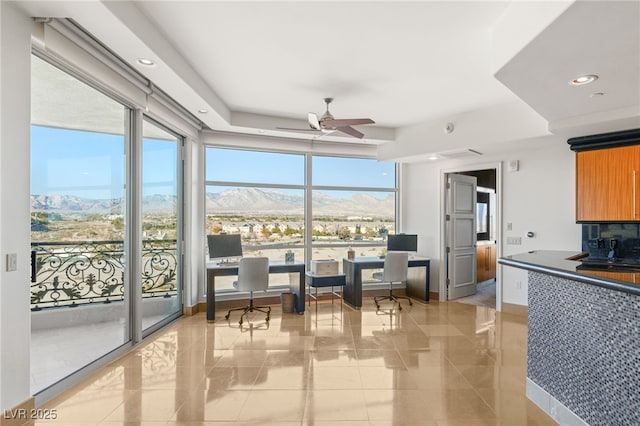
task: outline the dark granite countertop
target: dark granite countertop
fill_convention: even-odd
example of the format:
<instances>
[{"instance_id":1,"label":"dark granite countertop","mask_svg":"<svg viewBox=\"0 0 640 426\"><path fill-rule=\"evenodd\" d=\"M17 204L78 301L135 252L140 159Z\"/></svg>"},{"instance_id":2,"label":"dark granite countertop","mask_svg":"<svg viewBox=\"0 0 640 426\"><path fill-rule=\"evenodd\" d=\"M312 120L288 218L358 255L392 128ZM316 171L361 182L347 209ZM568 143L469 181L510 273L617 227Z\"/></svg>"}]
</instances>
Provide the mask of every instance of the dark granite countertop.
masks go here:
<instances>
[{"instance_id":1,"label":"dark granite countertop","mask_svg":"<svg viewBox=\"0 0 640 426\"><path fill-rule=\"evenodd\" d=\"M565 251L539 250L525 253L502 257L498 259L498 263L518 268L547 274L623 292L640 296L640 271L585 270L577 269L581 264L580 260L572 260L580 257L580 253Z\"/></svg>"}]
</instances>

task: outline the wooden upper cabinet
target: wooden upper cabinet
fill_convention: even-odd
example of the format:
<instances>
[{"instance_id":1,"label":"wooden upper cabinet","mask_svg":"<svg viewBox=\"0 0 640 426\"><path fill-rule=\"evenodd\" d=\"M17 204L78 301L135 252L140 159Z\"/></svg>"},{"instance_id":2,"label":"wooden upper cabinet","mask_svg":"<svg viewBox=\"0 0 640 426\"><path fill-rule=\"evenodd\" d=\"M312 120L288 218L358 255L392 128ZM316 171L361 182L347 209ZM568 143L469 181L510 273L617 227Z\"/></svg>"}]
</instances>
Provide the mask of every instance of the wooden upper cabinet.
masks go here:
<instances>
[{"instance_id":1,"label":"wooden upper cabinet","mask_svg":"<svg viewBox=\"0 0 640 426\"><path fill-rule=\"evenodd\" d=\"M640 145L576 152L576 221L640 221Z\"/></svg>"}]
</instances>

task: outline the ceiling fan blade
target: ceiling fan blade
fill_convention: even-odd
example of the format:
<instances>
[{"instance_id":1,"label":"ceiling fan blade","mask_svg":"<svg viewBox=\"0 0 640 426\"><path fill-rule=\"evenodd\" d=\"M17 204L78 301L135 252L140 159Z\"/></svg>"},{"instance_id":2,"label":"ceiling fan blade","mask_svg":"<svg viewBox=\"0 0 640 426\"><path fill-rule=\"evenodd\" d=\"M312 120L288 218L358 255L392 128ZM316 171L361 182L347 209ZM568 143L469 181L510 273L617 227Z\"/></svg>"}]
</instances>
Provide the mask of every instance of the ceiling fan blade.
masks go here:
<instances>
[{"instance_id":1,"label":"ceiling fan blade","mask_svg":"<svg viewBox=\"0 0 640 426\"><path fill-rule=\"evenodd\" d=\"M364 135L363 133L349 126L343 126L341 127L336 127L336 130L347 134L354 137L361 139L365 136Z\"/></svg>"},{"instance_id":2,"label":"ceiling fan blade","mask_svg":"<svg viewBox=\"0 0 640 426\"><path fill-rule=\"evenodd\" d=\"M369 124L374 124L375 122L368 118L359 118L357 119L343 119L323 120L322 124L326 127L332 128L336 128L346 126L360 125Z\"/></svg>"},{"instance_id":3,"label":"ceiling fan blade","mask_svg":"<svg viewBox=\"0 0 640 426\"><path fill-rule=\"evenodd\" d=\"M331 134L336 132L338 130L327 130L323 129L321 134L312 137L312 139L313 141L318 140L323 137L326 136L331 135Z\"/></svg>"},{"instance_id":4,"label":"ceiling fan blade","mask_svg":"<svg viewBox=\"0 0 640 426\"><path fill-rule=\"evenodd\" d=\"M306 132L317 132L321 131L321 129L301 128L295 128L281 127L277 127L274 129L281 130L288 130Z\"/></svg>"},{"instance_id":5,"label":"ceiling fan blade","mask_svg":"<svg viewBox=\"0 0 640 426\"><path fill-rule=\"evenodd\" d=\"M316 114L312 112L308 113L308 118L309 126L313 129L317 130L321 130L322 127L318 118Z\"/></svg>"}]
</instances>

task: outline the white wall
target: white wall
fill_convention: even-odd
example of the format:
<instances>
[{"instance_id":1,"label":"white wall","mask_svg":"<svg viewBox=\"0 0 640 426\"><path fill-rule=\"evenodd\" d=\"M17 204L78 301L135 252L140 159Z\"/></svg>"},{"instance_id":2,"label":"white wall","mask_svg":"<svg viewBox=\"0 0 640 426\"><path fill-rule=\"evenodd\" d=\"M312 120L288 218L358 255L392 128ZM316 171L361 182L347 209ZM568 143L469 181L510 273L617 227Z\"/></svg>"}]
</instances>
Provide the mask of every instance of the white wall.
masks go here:
<instances>
[{"instance_id":1,"label":"white wall","mask_svg":"<svg viewBox=\"0 0 640 426\"><path fill-rule=\"evenodd\" d=\"M32 20L17 11L11 3L0 2L0 107L0 188L2 196L0 202L0 403L0 409L8 409L30 398L29 384L30 380L30 288L29 284L30 268L30 178L29 173L30 157L30 61ZM8 253L17 253L17 271L7 272L5 260Z\"/></svg>"},{"instance_id":2,"label":"white wall","mask_svg":"<svg viewBox=\"0 0 640 426\"><path fill-rule=\"evenodd\" d=\"M441 181L443 172L471 170L481 167L490 168L503 161L502 186L502 194L501 255L509 255L534 250L581 250L581 227L575 223L575 156L563 138L551 136L545 138L540 138L504 144L503 148L498 152L464 160L411 163L404 166L404 181L403 202L405 210L403 231L419 233L419 254L432 258L431 291L438 291L441 262ZM502 289L502 302L527 305L527 277L525 272L514 268L499 266L503 270ZM507 160L519 160L519 172L507 172L505 164ZM506 236L521 236L523 245L506 245ZM534 238L525 237L528 230L536 233ZM506 231L506 223L512 223L512 231ZM517 280L522 283L521 288L516 285Z\"/></svg>"}]
</instances>

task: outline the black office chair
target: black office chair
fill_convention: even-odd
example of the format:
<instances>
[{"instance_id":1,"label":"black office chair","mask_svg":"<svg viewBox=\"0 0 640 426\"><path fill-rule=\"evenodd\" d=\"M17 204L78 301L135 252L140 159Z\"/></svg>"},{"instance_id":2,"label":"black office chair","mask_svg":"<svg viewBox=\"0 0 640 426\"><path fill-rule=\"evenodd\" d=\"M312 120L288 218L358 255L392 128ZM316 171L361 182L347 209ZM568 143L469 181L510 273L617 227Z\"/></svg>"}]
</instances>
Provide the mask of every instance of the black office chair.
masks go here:
<instances>
[{"instance_id":1,"label":"black office chair","mask_svg":"<svg viewBox=\"0 0 640 426\"><path fill-rule=\"evenodd\" d=\"M384 300L389 300L398 303L398 310L402 310L402 307L398 299L406 299L409 301L409 305L413 305L410 298L405 296L395 296L392 291L393 287L393 283L402 283L407 281L408 269L408 253L404 252L387 252L384 262L383 271L382 273L374 273L373 277L389 284L389 296L375 296L374 299L377 309L380 309L379 301Z\"/></svg>"},{"instance_id":2,"label":"black office chair","mask_svg":"<svg viewBox=\"0 0 640 426\"><path fill-rule=\"evenodd\" d=\"M244 316L250 312L258 311L266 314L266 322L270 320L271 306L254 306L253 291L267 291L269 280L269 259L266 257L247 257L241 259L238 268L238 280L232 284L239 291L249 291L250 295L249 301L249 305L241 308L230 309L225 317L228 321L231 312L238 310L243 311L238 324L242 325Z\"/></svg>"}]
</instances>

